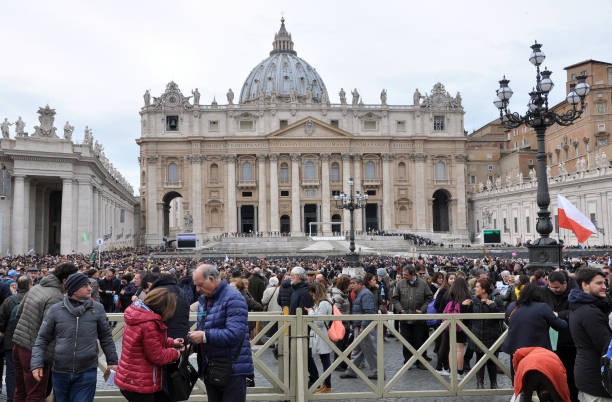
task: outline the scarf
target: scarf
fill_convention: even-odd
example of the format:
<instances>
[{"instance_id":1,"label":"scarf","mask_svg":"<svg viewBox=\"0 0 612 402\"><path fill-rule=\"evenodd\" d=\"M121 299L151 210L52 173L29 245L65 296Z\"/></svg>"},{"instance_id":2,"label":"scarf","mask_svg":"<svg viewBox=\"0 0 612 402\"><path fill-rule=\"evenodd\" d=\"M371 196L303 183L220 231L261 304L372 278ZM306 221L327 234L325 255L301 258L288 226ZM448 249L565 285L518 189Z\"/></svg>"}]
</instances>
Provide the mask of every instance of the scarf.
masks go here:
<instances>
[{"instance_id":1,"label":"scarf","mask_svg":"<svg viewBox=\"0 0 612 402\"><path fill-rule=\"evenodd\" d=\"M133 306L139 308L146 310L146 311L153 312L142 300L138 299L136 301L132 303Z\"/></svg>"},{"instance_id":2,"label":"scarf","mask_svg":"<svg viewBox=\"0 0 612 402\"><path fill-rule=\"evenodd\" d=\"M83 300L78 300L71 298L66 294L63 301L65 307L70 313L76 317L80 317L85 313L88 308L93 308L93 302L90 298Z\"/></svg>"}]
</instances>

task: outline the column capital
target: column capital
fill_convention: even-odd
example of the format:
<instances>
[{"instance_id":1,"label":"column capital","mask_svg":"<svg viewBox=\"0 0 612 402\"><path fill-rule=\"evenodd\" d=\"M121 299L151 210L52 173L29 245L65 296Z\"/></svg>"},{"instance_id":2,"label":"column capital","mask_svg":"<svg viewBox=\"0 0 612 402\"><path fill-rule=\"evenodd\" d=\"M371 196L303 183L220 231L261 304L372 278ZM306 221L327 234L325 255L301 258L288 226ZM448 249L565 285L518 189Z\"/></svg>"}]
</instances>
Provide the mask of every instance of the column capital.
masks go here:
<instances>
[{"instance_id":1,"label":"column capital","mask_svg":"<svg viewBox=\"0 0 612 402\"><path fill-rule=\"evenodd\" d=\"M456 154L455 156L455 160L459 162L464 162L468 159L467 158L465 154Z\"/></svg>"},{"instance_id":2,"label":"column capital","mask_svg":"<svg viewBox=\"0 0 612 402\"><path fill-rule=\"evenodd\" d=\"M26 175L20 174L14 174L12 175L16 182L18 180L20 181L24 181L26 177Z\"/></svg>"},{"instance_id":3,"label":"column capital","mask_svg":"<svg viewBox=\"0 0 612 402\"><path fill-rule=\"evenodd\" d=\"M149 164L153 164L157 163L160 159L159 156L155 155L146 155L145 157L147 161Z\"/></svg>"},{"instance_id":4,"label":"column capital","mask_svg":"<svg viewBox=\"0 0 612 402\"><path fill-rule=\"evenodd\" d=\"M291 153L290 156L292 161L297 162L299 162L301 157L301 154L299 153Z\"/></svg>"},{"instance_id":5,"label":"column capital","mask_svg":"<svg viewBox=\"0 0 612 402\"><path fill-rule=\"evenodd\" d=\"M353 160L356 162L361 161L363 158L364 157L360 154L355 153L353 156Z\"/></svg>"},{"instance_id":6,"label":"column capital","mask_svg":"<svg viewBox=\"0 0 612 402\"><path fill-rule=\"evenodd\" d=\"M341 156L342 160L345 161L350 161L352 158L353 154L351 153L342 153Z\"/></svg>"},{"instance_id":7,"label":"column capital","mask_svg":"<svg viewBox=\"0 0 612 402\"><path fill-rule=\"evenodd\" d=\"M427 154L423 153L413 153L409 155L409 157L410 159L418 162L423 162L427 160L428 156Z\"/></svg>"},{"instance_id":8,"label":"column capital","mask_svg":"<svg viewBox=\"0 0 612 402\"><path fill-rule=\"evenodd\" d=\"M224 162L227 163L232 163L236 161L237 157L237 155L235 154L227 154L222 157Z\"/></svg>"},{"instance_id":9,"label":"column capital","mask_svg":"<svg viewBox=\"0 0 612 402\"><path fill-rule=\"evenodd\" d=\"M267 154L263 153L259 153L255 155L258 162L264 161L264 163L267 157Z\"/></svg>"},{"instance_id":10,"label":"column capital","mask_svg":"<svg viewBox=\"0 0 612 402\"><path fill-rule=\"evenodd\" d=\"M278 161L279 157L279 154L277 153L271 153L269 154L268 155L268 156L271 162L272 161Z\"/></svg>"},{"instance_id":11,"label":"column capital","mask_svg":"<svg viewBox=\"0 0 612 402\"><path fill-rule=\"evenodd\" d=\"M328 162L330 160L331 156L331 154L329 153L321 153L320 156L320 160Z\"/></svg>"},{"instance_id":12,"label":"column capital","mask_svg":"<svg viewBox=\"0 0 612 402\"><path fill-rule=\"evenodd\" d=\"M191 163L195 164L200 163L206 160L206 156L201 154L191 154L186 157Z\"/></svg>"},{"instance_id":13,"label":"column capital","mask_svg":"<svg viewBox=\"0 0 612 402\"><path fill-rule=\"evenodd\" d=\"M382 157L383 161L389 162L394 160L394 154L389 153L385 153L381 155L383 156Z\"/></svg>"}]
</instances>

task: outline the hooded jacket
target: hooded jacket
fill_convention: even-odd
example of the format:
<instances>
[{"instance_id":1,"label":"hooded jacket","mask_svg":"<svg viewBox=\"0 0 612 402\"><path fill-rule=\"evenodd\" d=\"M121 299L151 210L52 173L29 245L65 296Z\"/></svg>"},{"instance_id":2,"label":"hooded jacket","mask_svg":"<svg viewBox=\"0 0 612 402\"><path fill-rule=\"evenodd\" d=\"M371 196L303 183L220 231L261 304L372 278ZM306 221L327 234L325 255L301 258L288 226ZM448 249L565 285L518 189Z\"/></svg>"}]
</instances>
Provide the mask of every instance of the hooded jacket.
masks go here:
<instances>
[{"instance_id":1,"label":"hooded jacket","mask_svg":"<svg viewBox=\"0 0 612 402\"><path fill-rule=\"evenodd\" d=\"M279 292L277 297L277 301L281 308L289 307L293 290L290 279L285 279L281 284Z\"/></svg>"},{"instance_id":2,"label":"hooded jacket","mask_svg":"<svg viewBox=\"0 0 612 402\"><path fill-rule=\"evenodd\" d=\"M534 370L538 371L545 375L550 381L554 385L555 389L564 402L570 402L571 399L567 381L566 371L564 365L556 354L546 349L538 347L519 348L515 353L512 362L515 372L514 383L515 395L519 395L522 391L524 377L529 371Z\"/></svg>"},{"instance_id":3,"label":"hooded jacket","mask_svg":"<svg viewBox=\"0 0 612 402\"><path fill-rule=\"evenodd\" d=\"M576 358L574 368L575 383L579 390L591 395L610 398L611 397L601 385L600 358L606 351L612 336L608 323L608 314L610 310L609 300L590 295L578 289L571 289L569 296L569 316L570 332L576 346Z\"/></svg>"},{"instance_id":4,"label":"hooded jacket","mask_svg":"<svg viewBox=\"0 0 612 402\"><path fill-rule=\"evenodd\" d=\"M98 359L98 347L97 343L99 339L108 365L117 365L118 359L114 342L103 305L88 299L84 302L74 301L66 295L63 301L53 305L45 316L33 349L30 367L31 370L44 367L44 353L51 341L55 338L53 366L52 371L62 373L80 373L97 367Z\"/></svg>"},{"instance_id":5,"label":"hooded jacket","mask_svg":"<svg viewBox=\"0 0 612 402\"><path fill-rule=\"evenodd\" d=\"M307 308L313 308L314 302L308 290L309 286L307 282L300 282L292 285L293 291L290 298L290 315L295 315L298 308L302 309ZM303 314L307 314L304 310Z\"/></svg>"},{"instance_id":6,"label":"hooded jacket","mask_svg":"<svg viewBox=\"0 0 612 402\"><path fill-rule=\"evenodd\" d=\"M165 288L176 295L176 309L174 315L165 322L165 323L168 328L168 336L172 338L181 338L186 339L189 328L189 307L190 307L185 298L184 293L177 285L177 281L173 275L161 275L152 285L151 290L158 288Z\"/></svg>"},{"instance_id":7,"label":"hooded jacket","mask_svg":"<svg viewBox=\"0 0 612 402\"><path fill-rule=\"evenodd\" d=\"M121 389L141 393L155 393L163 388L163 367L179 358L179 351L173 348L173 339L167 337L167 328L160 315L138 306L142 303L135 302L127 308L124 315L125 323L121 356L115 378L115 384Z\"/></svg>"},{"instance_id":8,"label":"hooded jacket","mask_svg":"<svg viewBox=\"0 0 612 402\"><path fill-rule=\"evenodd\" d=\"M38 333L44 317L49 309L55 304L63 300L63 284L55 275L51 274L42 278L39 284L33 287L27 292L18 309L17 314L17 324L13 336L13 343L18 346L30 351L34 346ZM52 361L52 354L48 352L45 359L46 363Z\"/></svg>"},{"instance_id":9,"label":"hooded jacket","mask_svg":"<svg viewBox=\"0 0 612 402\"><path fill-rule=\"evenodd\" d=\"M569 294L571 290L569 286L568 286L563 294L559 295L554 294L550 289L544 289L544 301L556 312L557 312L559 317L569 323ZM574 343L571 336L569 326L567 328L559 331L558 343L558 347L574 347Z\"/></svg>"}]
</instances>

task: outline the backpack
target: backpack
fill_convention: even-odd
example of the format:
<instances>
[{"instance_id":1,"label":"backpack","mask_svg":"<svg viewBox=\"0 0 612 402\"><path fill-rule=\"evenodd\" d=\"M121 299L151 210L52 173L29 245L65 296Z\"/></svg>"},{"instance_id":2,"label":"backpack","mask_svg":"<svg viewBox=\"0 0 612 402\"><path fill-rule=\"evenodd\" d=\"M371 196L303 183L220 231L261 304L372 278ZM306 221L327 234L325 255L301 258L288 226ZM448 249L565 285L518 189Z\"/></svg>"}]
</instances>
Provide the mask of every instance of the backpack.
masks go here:
<instances>
[{"instance_id":1,"label":"backpack","mask_svg":"<svg viewBox=\"0 0 612 402\"><path fill-rule=\"evenodd\" d=\"M601 358L601 381L604 388L609 394L612 390L612 340L611 340L606 353Z\"/></svg>"},{"instance_id":2,"label":"backpack","mask_svg":"<svg viewBox=\"0 0 612 402\"><path fill-rule=\"evenodd\" d=\"M328 338L334 342L337 342L343 339L345 335L345 328L343 322L340 320L333 320L331 324L328 329ZM337 316L341 316L342 314L334 302L332 305L333 311L333 315Z\"/></svg>"},{"instance_id":3,"label":"backpack","mask_svg":"<svg viewBox=\"0 0 612 402\"><path fill-rule=\"evenodd\" d=\"M427 314L437 314L436 308L434 307L435 301L436 300L429 302L427 309ZM435 326L441 323L441 320L435 319L429 319L425 321L428 326Z\"/></svg>"},{"instance_id":4,"label":"backpack","mask_svg":"<svg viewBox=\"0 0 612 402\"><path fill-rule=\"evenodd\" d=\"M12 308L7 325L6 330L5 328L5 333L13 333L16 327L17 323L17 313L20 303L20 302L16 295L11 295L10 298L15 302L15 306Z\"/></svg>"},{"instance_id":5,"label":"backpack","mask_svg":"<svg viewBox=\"0 0 612 402\"><path fill-rule=\"evenodd\" d=\"M445 307L443 311L444 314L460 314L460 310L461 306L460 303L454 303L453 301L449 301ZM463 329L458 326L457 325L456 330L457 332L461 332L462 330ZM445 329L449 330L450 326Z\"/></svg>"}]
</instances>

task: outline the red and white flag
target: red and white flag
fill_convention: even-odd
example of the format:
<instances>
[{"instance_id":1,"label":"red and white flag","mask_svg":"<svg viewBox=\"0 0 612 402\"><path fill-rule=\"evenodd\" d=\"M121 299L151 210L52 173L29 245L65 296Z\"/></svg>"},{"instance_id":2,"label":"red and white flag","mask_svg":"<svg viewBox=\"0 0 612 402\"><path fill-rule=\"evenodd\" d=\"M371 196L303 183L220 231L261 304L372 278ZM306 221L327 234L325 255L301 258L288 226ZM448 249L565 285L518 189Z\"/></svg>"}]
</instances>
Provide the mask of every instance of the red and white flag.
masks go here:
<instances>
[{"instance_id":1,"label":"red and white flag","mask_svg":"<svg viewBox=\"0 0 612 402\"><path fill-rule=\"evenodd\" d=\"M595 225L584 215L568 200L559 193L557 198L558 208L558 227L572 230L580 243L584 243L591 235L597 232Z\"/></svg>"}]
</instances>

